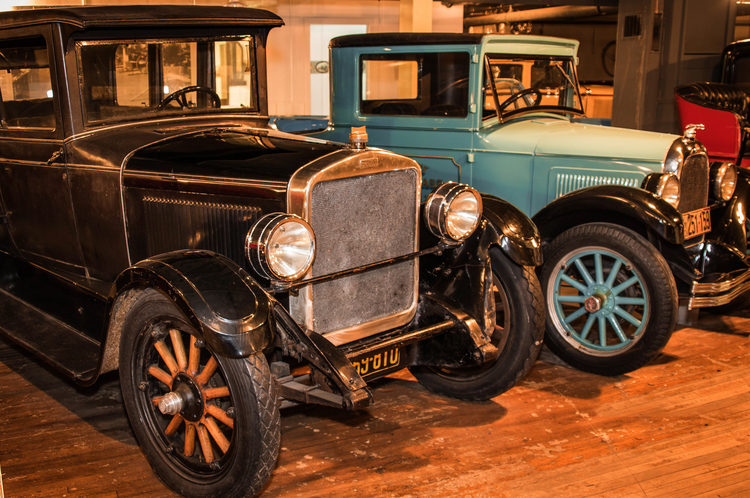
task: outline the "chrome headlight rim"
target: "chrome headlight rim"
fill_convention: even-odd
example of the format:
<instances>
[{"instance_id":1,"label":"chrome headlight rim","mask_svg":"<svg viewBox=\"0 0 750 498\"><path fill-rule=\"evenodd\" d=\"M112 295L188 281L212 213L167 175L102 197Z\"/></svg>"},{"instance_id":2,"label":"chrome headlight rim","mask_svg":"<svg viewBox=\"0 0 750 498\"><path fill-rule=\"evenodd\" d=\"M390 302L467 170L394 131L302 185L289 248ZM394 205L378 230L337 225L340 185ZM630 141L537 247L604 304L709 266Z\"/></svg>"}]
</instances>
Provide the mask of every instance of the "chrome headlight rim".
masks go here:
<instances>
[{"instance_id":1,"label":"chrome headlight rim","mask_svg":"<svg viewBox=\"0 0 750 498\"><path fill-rule=\"evenodd\" d=\"M662 174L656 185L656 195L674 207L677 208L680 202L681 193L679 178L673 173Z\"/></svg>"},{"instance_id":2,"label":"chrome headlight rim","mask_svg":"<svg viewBox=\"0 0 750 498\"><path fill-rule=\"evenodd\" d=\"M437 237L446 242L453 243L461 243L471 236L479 225L482 217L483 208L480 194L470 186L454 182L446 182L437 187L429 196L425 204L424 211L425 222L430 231ZM449 221L452 215L450 207L455 207L455 202L466 200L467 195L473 196L475 208L470 225L456 232L455 225L453 230Z\"/></svg>"},{"instance_id":3,"label":"chrome headlight rim","mask_svg":"<svg viewBox=\"0 0 750 498\"><path fill-rule=\"evenodd\" d=\"M712 188L712 197L718 200L726 202L732 198L736 189L738 174L736 166L732 163L726 162L713 162L710 169L710 173Z\"/></svg>"},{"instance_id":4,"label":"chrome headlight rim","mask_svg":"<svg viewBox=\"0 0 750 498\"><path fill-rule=\"evenodd\" d=\"M262 217L255 223L246 236L245 249L247 257L253 269L260 275L270 280L290 282L301 279L310 269L315 259L317 247L313 230L307 221L296 215L284 213L272 213ZM285 225L289 226L294 223L304 230L309 238L309 249L302 265L298 265L291 273L282 271L278 261L274 260L272 246L274 239L278 237Z\"/></svg>"},{"instance_id":5,"label":"chrome headlight rim","mask_svg":"<svg viewBox=\"0 0 750 498\"><path fill-rule=\"evenodd\" d=\"M641 187L657 196L677 209L680 202L681 192L681 188L679 179L674 173L652 173L645 178Z\"/></svg>"}]
</instances>

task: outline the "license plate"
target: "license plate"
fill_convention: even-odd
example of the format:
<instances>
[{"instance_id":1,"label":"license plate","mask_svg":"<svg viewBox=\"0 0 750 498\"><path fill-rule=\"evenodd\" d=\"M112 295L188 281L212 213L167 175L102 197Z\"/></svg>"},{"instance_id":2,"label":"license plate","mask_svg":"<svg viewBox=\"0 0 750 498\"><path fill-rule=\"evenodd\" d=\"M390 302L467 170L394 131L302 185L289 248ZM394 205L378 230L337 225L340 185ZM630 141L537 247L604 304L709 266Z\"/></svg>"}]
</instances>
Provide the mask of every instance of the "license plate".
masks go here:
<instances>
[{"instance_id":1,"label":"license plate","mask_svg":"<svg viewBox=\"0 0 750 498\"><path fill-rule=\"evenodd\" d=\"M684 234L684 239L688 240L694 237L710 231L711 229L710 208L706 207L683 214Z\"/></svg>"},{"instance_id":2,"label":"license plate","mask_svg":"<svg viewBox=\"0 0 750 498\"><path fill-rule=\"evenodd\" d=\"M352 364L363 378L399 369L402 359L402 351L398 348L393 349L360 357L353 360Z\"/></svg>"}]
</instances>

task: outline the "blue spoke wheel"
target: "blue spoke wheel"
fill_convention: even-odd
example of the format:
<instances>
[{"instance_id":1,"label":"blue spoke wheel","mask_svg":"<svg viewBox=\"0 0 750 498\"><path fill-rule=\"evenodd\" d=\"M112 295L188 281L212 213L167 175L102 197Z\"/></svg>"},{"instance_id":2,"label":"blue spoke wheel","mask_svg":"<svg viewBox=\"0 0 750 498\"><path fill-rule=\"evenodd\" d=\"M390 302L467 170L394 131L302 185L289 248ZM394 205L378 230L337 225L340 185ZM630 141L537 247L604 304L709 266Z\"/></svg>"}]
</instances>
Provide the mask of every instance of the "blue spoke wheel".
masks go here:
<instances>
[{"instance_id":1,"label":"blue spoke wheel","mask_svg":"<svg viewBox=\"0 0 750 498\"><path fill-rule=\"evenodd\" d=\"M668 266L659 252L638 233L623 227L603 223L582 225L569 230L557 237L547 249L541 279L548 311L546 338L549 348L568 363L580 369L606 375L617 375L637 369L658 355L668 341L675 326L677 311L677 294L674 280Z\"/></svg>"}]
</instances>

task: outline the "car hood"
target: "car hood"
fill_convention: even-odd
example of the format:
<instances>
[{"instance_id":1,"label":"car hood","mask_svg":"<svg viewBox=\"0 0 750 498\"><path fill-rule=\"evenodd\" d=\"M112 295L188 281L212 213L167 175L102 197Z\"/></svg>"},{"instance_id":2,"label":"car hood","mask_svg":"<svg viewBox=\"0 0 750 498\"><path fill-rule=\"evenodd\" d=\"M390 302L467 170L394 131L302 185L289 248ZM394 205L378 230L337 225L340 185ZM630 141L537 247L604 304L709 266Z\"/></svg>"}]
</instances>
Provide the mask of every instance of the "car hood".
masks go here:
<instances>
[{"instance_id":1,"label":"car hood","mask_svg":"<svg viewBox=\"0 0 750 498\"><path fill-rule=\"evenodd\" d=\"M145 123L98 131L76 139L70 143L68 150L68 161L74 164L124 169L124 174L144 174L198 176L227 179L275 181L286 182L298 168L318 158L339 149L342 145L312 138L301 137L261 127L255 127L250 123L189 123L174 123L169 128Z\"/></svg>"},{"instance_id":2,"label":"car hood","mask_svg":"<svg viewBox=\"0 0 750 498\"><path fill-rule=\"evenodd\" d=\"M151 173L170 175L204 176L243 180L288 181L297 169L342 147L321 140L305 139L275 131L263 132L235 129L213 130L196 132L155 143L139 150L129 159L125 168L126 173Z\"/></svg>"},{"instance_id":3,"label":"car hood","mask_svg":"<svg viewBox=\"0 0 750 498\"><path fill-rule=\"evenodd\" d=\"M566 119L544 116L520 118L489 128L482 137L486 147L496 150L541 156L569 156L596 158L608 161L619 160L662 164L673 141L679 137L675 135L571 122Z\"/></svg>"}]
</instances>

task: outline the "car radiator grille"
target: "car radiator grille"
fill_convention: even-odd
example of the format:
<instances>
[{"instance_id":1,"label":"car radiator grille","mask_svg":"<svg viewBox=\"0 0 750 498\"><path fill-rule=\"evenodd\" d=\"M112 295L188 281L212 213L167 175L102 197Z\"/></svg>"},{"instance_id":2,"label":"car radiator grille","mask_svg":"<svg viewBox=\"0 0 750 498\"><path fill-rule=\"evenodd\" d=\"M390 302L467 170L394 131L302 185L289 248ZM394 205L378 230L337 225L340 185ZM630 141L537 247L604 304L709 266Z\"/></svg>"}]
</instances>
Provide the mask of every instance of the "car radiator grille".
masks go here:
<instances>
[{"instance_id":1,"label":"car radiator grille","mask_svg":"<svg viewBox=\"0 0 750 498\"><path fill-rule=\"evenodd\" d=\"M707 206L708 198L708 185L709 177L708 162L705 156L699 155L688 157L683 165L680 174L680 182L681 192L680 203L678 209L681 213L684 213Z\"/></svg>"},{"instance_id":2,"label":"car radiator grille","mask_svg":"<svg viewBox=\"0 0 750 498\"><path fill-rule=\"evenodd\" d=\"M418 174L414 169L407 169L321 182L313 187L310 202L310 222L316 236L317 254L312 270L313 278L369 264L414 252L417 248L416 239L418 193ZM400 263L314 285L312 289L312 329L323 334L356 326L395 315L410 309L416 300L417 272L417 259L411 259ZM294 317L302 323L310 324L309 317Z\"/></svg>"}]
</instances>

